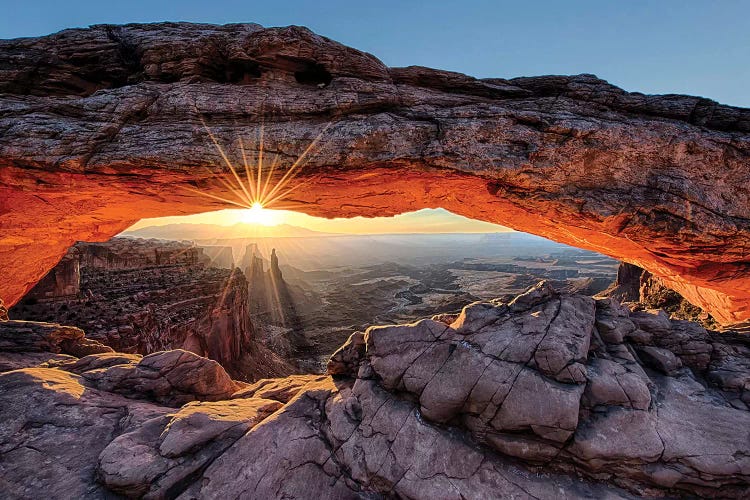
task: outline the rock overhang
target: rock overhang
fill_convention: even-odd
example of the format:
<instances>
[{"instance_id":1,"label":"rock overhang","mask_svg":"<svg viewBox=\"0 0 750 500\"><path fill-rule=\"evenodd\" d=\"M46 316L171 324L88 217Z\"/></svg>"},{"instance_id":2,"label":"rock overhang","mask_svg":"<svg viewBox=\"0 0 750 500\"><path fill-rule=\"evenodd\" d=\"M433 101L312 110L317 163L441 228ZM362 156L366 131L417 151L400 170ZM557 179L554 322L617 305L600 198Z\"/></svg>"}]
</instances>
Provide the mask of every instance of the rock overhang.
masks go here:
<instances>
[{"instance_id":1,"label":"rock overhang","mask_svg":"<svg viewBox=\"0 0 750 500\"><path fill-rule=\"evenodd\" d=\"M201 212L228 206L194 193L192 189L223 197L232 194L216 177L228 173L207 137L203 123L238 160L237 138L257 138L262 126L265 150L280 154L283 173L322 131L319 146L296 179L307 183L289 197L299 210L319 216L389 215L424 208L442 207L462 215L497 223L612 256L645 267L725 325L750 319L750 278L746 247L750 224L750 110L725 106L699 97L629 94L591 75L478 80L464 75L419 67L389 68L370 55L344 46L301 27L263 28L257 25L203 25L164 23L152 25L98 26L32 39L0 41L0 55L5 67L0 76L0 266L13 269L0 277L0 296L11 306L58 260L75 240L106 240L140 218Z\"/></svg>"}]
</instances>

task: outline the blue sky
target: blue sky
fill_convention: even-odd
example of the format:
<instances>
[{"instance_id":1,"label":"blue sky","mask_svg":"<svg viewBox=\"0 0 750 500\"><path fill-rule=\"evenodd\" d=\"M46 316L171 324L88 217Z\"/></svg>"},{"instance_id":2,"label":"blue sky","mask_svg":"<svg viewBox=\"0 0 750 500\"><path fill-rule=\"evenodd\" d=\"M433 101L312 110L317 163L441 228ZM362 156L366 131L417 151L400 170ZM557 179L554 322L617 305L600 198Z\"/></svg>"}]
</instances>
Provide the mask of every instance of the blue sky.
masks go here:
<instances>
[{"instance_id":1,"label":"blue sky","mask_svg":"<svg viewBox=\"0 0 750 500\"><path fill-rule=\"evenodd\" d=\"M478 77L508 77L547 74L594 73L628 90L649 93L683 93L706 96L727 104L750 107L750 1L721 0L581 1L401 1L379 0L372 1L190 0L167 2L155 0L104 1L100 0L0 0L0 38L42 35L62 29L100 23L153 22L167 19L216 23L255 22L268 26L300 24L351 46L371 52L391 66L422 65L463 72Z\"/></svg>"}]
</instances>

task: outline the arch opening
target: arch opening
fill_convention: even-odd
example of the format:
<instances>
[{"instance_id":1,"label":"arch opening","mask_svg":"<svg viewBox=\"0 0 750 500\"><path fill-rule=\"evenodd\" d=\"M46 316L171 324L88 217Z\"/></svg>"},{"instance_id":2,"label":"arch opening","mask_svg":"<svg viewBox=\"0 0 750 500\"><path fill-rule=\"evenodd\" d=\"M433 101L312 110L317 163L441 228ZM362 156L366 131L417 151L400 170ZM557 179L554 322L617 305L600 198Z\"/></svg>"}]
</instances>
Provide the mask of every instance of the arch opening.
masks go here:
<instances>
[{"instance_id":1,"label":"arch opening","mask_svg":"<svg viewBox=\"0 0 750 500\"><path fill-rule=\"evenodd\" d=\"M426 208L443 208L459 215L505 226L586 250L595 251L649 270L692 303L708 311L722 324L742 322L748 312L743 289L748 274L741 274L744 264L705 265L670 255L669 251L661 252L612 229L613 225L621 224L621 217L591 223L552 204L547 205L525 193L509 191L481 177L437 169L374 167L364 172L343 171L306 173L293 180L289 187L300 185L285 201L289 207L307 214L331 218L388 216ZM219 199L235 195L211 175L171 175L155 183L153 178L118 178L104 183L99 178L73 173L42 173L33 191L4 188L3 238L0 242L0 261L12 263L15 273L2 275L0 286L5 304L11 306L54 266L75 241L105 241L143 218L190 214L235 207ZM738 284L731 294L726 291L730 283Z\"/></svg>"},{"instance_id":2,"label":"arch opening","mask_svg":"<svg viewBox=\"0 0 750 500\"><path fill-rule=\"evenodd\" d=\"M200 125L209 126L221 141L265 135L265 151L281 158L278 174L286 173L323 132L326 139L291 185L305 184L285 199L301 211L327 217L382 216L438 206L458 214L528 232L635 264L664 279L669 286L728 326L750 320L750 265L746 242L750 232L748 111L688 96L647 96L626 92L590 75L478 80L464 75L418 67L389 68L372 56L320 37L302 28L216 27L193 39L162 37L156 31L135 25L115 29L104 27L55 35L37 41L52 52L85 39L107 58L70 58L65 51L41 65L37 57L15 58L9 80L0 82L6 112L0 116L3 139L0 148L0 265L13 271L0 275L0 296L12 305L79 240L105 240L141 218L194 213L226 207L234 192L215 179L224 172ZM60 84L75 84L83 74L111 74L130 75L124 85L61 94ZM15 84L34 66L44 69L22 89ZM7 49L28 51L22 42L10 41ZM112 68L101 68L101 60L118 61ZM189 189L221 198L208 200Z\"/></svg>"},{"instance_id":3,"label":"arch opening","mask_svg":"<svg viewBox=\"0 0 750 500\"><path fill-rule=\"evenodd\" d=\"M235 379L246 380L297 373L324 373L328 359L351 335L373 324L403 324L434 316L455 319L470 302L504 299L508 301L543 280L559 291L593 296L610 287L616 277L617 260L500 226L462 217L441 209L424 209L391 217L325 219L287 210L264 209L258 204L246 209L228 209L188 216L143 219L110 240L100 243L77 242L44 278L8 312L11 319L50 322L80 327L90 338L122 352L146 355L156 351L182 348L220 362Z\"/></svg>"}]
</instances>

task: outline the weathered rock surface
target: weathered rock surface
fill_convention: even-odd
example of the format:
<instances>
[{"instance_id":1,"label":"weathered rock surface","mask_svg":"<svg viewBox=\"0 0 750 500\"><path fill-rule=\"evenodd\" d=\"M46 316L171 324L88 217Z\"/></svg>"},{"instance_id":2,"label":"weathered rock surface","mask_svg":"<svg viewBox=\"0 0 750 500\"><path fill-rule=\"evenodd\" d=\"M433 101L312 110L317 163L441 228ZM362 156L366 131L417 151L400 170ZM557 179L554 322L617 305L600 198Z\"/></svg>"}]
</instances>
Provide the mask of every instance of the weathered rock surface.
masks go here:
<instances>
[{"instance_id":1,"label":"weathered rock surface","mask_svg":"<svg viewBox=\"0 0 750 500\"><path fill-rule=\"evenodd\" d=\"M173 350L155 353L133 362L88 370L81 373L88 383L97 388L135 398L148 399L170 406L178 406L194 400L216 401L229 398L239 387L230 378L219 363L187 351Z\"/></svg>"},{"instance_id":2,"label":"weathered rock surface","mask_svg":"<svg viewBox=\"0 0 750 500\"><path fill-rule=\"evenodd\" d=\"M410 325L374 327L353 336L330 360L332 376L311 375L261 380L251 385L232 382L218 363L180 350L145 356L105 353L59 359L0 374L0 490L6 497L93 498L111 497L178 498L628 498L639 496L745 498L750 492L750 346L743 336L713 334L690 322L665 320L659 312L630 313L612 300L558 293L543 282L508 303L496 301L468 305L450 324L426 319ZM645 349L679 361L683 366L659 372L642 363Z\"/></svg>"},{"instance_id":3,"label":"weathered rock surface","mask_svg":"<svg viewBox=\"0 0 750 500\"><path fill-rule=\"evenodd\" d=\"M275 401L254 398L204 403L190 403L173 414L166 414L145 422L140 428L116 437L99 455L98 470L105 486L113 491L122 493L130 497L143 495L148 498L158 498L173 497L188 482L214 459L256 425L283 405Z\"/></svg>"},{"instance_id":4,"label":"weathered rock surface","mask_svg":"<svg viewBox=\"0 0 750 500\"><path fill-rule=\"evenodd\" d=\"M615 283L599 295L611 297L619 301L628 301L631 308L660 309L676 319L681 319L699 322L708 327L714 328L718 326L712 317L706 312L666 285L664 280L637 266L625 263L620 263ZM748 330L750 323L731 325L732 330Z\"/></svg>"},{"instance_id":5,"label":"weathered rock surface","mask_svg":"<svg viewBox=\"0 0 750 500\"><path fill-rule=\"evenodd\" d=\"M281 154L276 174L282 176L317 136L321 137L292 186L309 181L283 202L309 213L327 216L388 215L437 205L459 214L498 223L619 258L645 268L723 324L750 320L750 270L745 249L750 230L750 110L721 105L706 98L673 95L653 96L626 92L591 75L478 80L464 75L419 67L389 68L373 57L297 27L265 29L253 24L219 26L165 23L68 30L47 37L0 41L0 267L14 271L0 274L0 295L11 306L60 259L74 240L106 240L140 218L191 213L227 207L228 203L200 195L197 191L240 202L218 173L233 181L203 129L202 117L234 161L241 157L235 140L259 137L262 122L266 149Z\"/></svg>"},{"instance_id":6,"label":"weathered rock surface","mask_svg":"<svg viewBox=\"0 0 750 500\"><path fill-rule=\"evenodd\" d=\"M82 353L88 354L114 352L111 348L93 340L85 338L84 332L79 328L57 324L10 320L0 322L0 353L6 354L13 353L24 355L35 353L51 353L78 356Z\"/></svg>"},{"instance_id":7,"label":"weathered rock surface","mask_svg":"<svg viewBox=\"0 0 750 500\"><path fill-rule=\"evenodd\" d=\"M95 478L99 455L107 444L120 432L140 427L147 420L166 413L171 410L144 402L132 401L120 396L87 387L80 376L57 369L43 368L30 368L0 374L0 419L4 423L0 427L0 490L5 498L103 498L108 492Z\"/></svg>"},{"instance_id":8,"label":"weathered rock surface","mask_svg":"<svg viewBox=\"0 0 750 500\"><path fill-rule=\"evenodd\" d=\"M750 421L744 386L748 379L742 375L746 349L743 340L718 344L701 326L683 321L670 321L662 311L630 313L610 299L595 300L579 296L559 295L542 284L508 303L479 303L468 306L451 325L425 320L412 325L370 328L364 336L364 347L356 334L331 359L332 372L356 377L355 387L367 380L412 402L426 420L467 430L475 440L500 453L559 472L573 468L590 477L604 479L640 494L655 494L660 490L737 498L750 492L750 435L746 429ZM647 338L658 339L657 345L640 345ZM650 335L633 336L640 327ZM708 388L705 376L717 385ZM359 367L349 360L359 357Z\"/></svg>"}]
</instances>

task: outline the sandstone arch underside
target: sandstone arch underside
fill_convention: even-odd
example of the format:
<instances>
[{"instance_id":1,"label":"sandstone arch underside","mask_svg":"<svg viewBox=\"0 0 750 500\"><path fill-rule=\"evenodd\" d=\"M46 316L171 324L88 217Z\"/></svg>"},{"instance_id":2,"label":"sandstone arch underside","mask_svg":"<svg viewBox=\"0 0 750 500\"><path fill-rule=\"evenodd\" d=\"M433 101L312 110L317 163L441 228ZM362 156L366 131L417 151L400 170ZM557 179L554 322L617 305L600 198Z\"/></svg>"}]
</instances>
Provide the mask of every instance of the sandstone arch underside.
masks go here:
<instances>
[{"instance_id":1,"label":"sandstone arch underside","mask_svg":"<svg viewBox=\"0 0 750 500\"><path fill-rule=\"evenodd\" d=\"M305 182L281 204L315 215L344 217L388 215L429 207L443 207L455 213L500 224L606 254L647 269L725 325L750 320L750 110L726 106L698 97L628 93L590 75L478 80L464 75L418 67L388 68L374 57L297 27L267 29L251 24L219 26L164 23L155 25L96 26L35 39L0 41L0 297L11 306L43 276L76 240L105 240L144 217L186 214L229 207L196 191L226 198L235 196L220 179L229 174L206 132L202 120L235 161L239 161L238 137L254 152L263 123L265 156L281 155L278 178L320 134L320 139L291 185Z\"/></svg>"}]
</instances>

